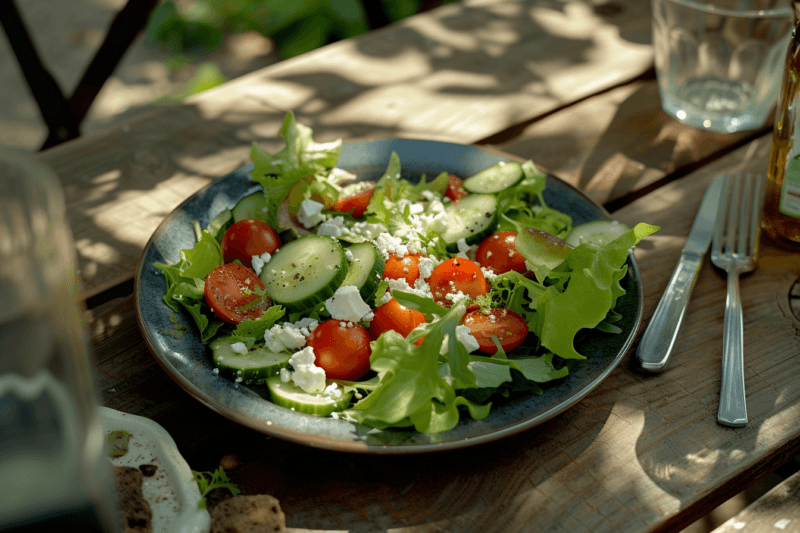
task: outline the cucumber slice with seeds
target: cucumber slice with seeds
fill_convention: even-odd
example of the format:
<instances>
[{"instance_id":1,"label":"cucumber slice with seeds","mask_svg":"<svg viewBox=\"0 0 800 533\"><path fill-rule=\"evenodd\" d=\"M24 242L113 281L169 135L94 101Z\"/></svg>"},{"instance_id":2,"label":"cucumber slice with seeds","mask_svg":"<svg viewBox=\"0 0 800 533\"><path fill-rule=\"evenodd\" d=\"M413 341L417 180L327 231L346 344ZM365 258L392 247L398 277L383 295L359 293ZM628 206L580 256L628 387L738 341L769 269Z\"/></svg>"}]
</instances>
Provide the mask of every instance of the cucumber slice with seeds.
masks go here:
<instances>
[{"instance_id":1,"label":"cucumber slice with seeds","mask_svg":"<svg viewBox=\"0 0 800 533\"><path fill-rule=\"evenodd\" d=\"M292 383L283 383L278 375L265 380L268 388L272 402L280 406L302 413L325 417L336 411L342 411L348 406L352 397L352 392L343 393L339 399L323 394L307 393Z\"/></svg>"},{"instance_id":2,"label":"cucumber slice with seeds","mask_svg":"<svg viewBox=\"0 0 800 533\"><path fill-rule=\"evenodd\" d=\"M493 194L504 190L518 183L523 178L523 170L522 165L516 162L497 163L464 180L462 185L468 192L473 193Z\"/></svg>"},{"instance_id":3,"label":"cucumber slice with seeds","mask_svg":"<svg viewBox=\"0 0 800 533\"><path fill-rule=\"evenodd\" d=\"M233 340L229 337L220 337L212 340L209 344L212 351L213 364L218 368L221 374L232 379L241 378L244 383L248 384L262 381L278 374L281 368L288 368L288 362L290 354L273 352L263 347L257 347L244 354L235 353L231 347Z\"/></svg>"},{"instance_id":4,"label":"cucumber slice with seeds","mask_svg":"<svg viewBox=\"0 0 800 533\"><path fill-rule=\"evenodd\" d=\"M241 199L231 210L234 222L238 222L247 219L254 219L267 223L265 195L263 191L258 191Z\"/></svg>"},{"instance_id":5,"label":"cucumber slice with seeds","mask_svg":"<svg viewBox=\"0 0 800 533\"><path fill-rule=\"evenodd\" d=\"M385 265L385 260L378 250L376 246L370 242L355 243L346 249L351 252L353 258L350 262L347 275L342 283L343 286L351 285L357 287L362 298L366 303L374 294L382 277Z\"/></svg>"},{"instance_id":6,"label":"cucumber slice with seeds","mask_svg":"<svg viewBox=\"0 0 800 533\"><path fill-rule=\"evenodd\" d=\"M310 310L332 296L345 278L349 269L349 264L344 251L335 238L327 236L308 235L282 245L272 256L270 261L261 272L260 279L265 285L267 292L274 302L283 305L293 311L305 311Z\"/></svg>"},{"instance_id":7,"label":"cucumber slice with seeds","mask_svg":"<svg viewBox=\"0 0 800 533\"><path fill-rule=\"evenodd\" d=\"M497 200L495 196L488 194L470 194L460 199L458 203L447 203L445 209L448 220L448 229L440 235L447 245L447 250L453 252L457 251L457 241L464 238L467 245L480 243L483 239L491 234L496 224L496 216Z\"/></svg>"}]
</instances>

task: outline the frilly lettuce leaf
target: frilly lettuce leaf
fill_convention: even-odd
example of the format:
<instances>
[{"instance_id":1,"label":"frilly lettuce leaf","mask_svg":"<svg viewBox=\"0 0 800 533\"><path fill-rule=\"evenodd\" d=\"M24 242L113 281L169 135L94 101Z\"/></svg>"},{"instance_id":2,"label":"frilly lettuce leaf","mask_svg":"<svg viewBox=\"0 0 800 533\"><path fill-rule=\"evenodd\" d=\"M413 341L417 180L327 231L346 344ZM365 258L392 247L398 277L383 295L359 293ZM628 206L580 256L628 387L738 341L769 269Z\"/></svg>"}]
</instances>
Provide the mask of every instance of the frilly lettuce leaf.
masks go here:
<instances>
[{"instance_id":1,"label":"frilly lettuce leaf","mask_svg":"<svg viewBox=\"0 0 800 533\"><path fill-rule=\"evenodd\" d=\"M288 229L280 224L278 218L278 208L290 192L301 197L299 202L293 199L292 205L296 207L303 199L318 195L328 203L333 204L338 197L340 175L328 171L337 163L341 150L341 140L328 143L317 143L312 140L312 129L296 122L294 114L290 111L286 116L280 132L286 143L285 147L275 154L269 154L253 143L251 153L254 168L251 173L253 180L261 184L265 194L267 223L272 227L281 230Z\"/></svg>"},{"instance_id":2,"label":"frilly lettuce leaf","mask_svg":"<svg viewBox=\"0 0 800 533\"><path fill-rule=\"evenodd\" d=\"M583 328L594 328L602 322L613 308L618 298L624 291L619 283L624 278L627 271L626 261L629 250L643 238L657 231L659 227L639 223L635 227L603 247L585 243L580 245L570 252L565 262L570 273L565 289L560 293L554 284L541 294L537 302L537 312L531 328L540 340L542 345L564 359L586 359L574 349L574 336Z\"/></svg>"}]
</instances>

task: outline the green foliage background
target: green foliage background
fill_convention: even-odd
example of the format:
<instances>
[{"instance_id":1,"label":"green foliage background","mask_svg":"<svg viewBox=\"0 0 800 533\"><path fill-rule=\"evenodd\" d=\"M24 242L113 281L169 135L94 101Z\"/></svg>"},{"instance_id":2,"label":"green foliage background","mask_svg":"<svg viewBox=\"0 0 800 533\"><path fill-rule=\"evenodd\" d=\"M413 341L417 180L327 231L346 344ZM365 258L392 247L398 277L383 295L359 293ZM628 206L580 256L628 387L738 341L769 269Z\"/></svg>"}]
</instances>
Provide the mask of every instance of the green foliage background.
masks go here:
<instances>
[{"instance_id":1,"label":"green foliage background","mask_svg":"<svg viewBox=\"0 0 800 533\"><path fill-rule=\"evenodd\" d=\"M165 47L174 54L187 54L206 53L220 46L225 32L257 31L275 42L282 58L294 57L338 40L353 37L374 29L376 22L381 25L397 21L425 9L458 0L444 0L423 4L423 0L195 0L182 10L173 0L164 0L152 14L147 30L149 40ZM373 16L371 21L366 8L367 1Z\"/></svg>"}]
</instances>

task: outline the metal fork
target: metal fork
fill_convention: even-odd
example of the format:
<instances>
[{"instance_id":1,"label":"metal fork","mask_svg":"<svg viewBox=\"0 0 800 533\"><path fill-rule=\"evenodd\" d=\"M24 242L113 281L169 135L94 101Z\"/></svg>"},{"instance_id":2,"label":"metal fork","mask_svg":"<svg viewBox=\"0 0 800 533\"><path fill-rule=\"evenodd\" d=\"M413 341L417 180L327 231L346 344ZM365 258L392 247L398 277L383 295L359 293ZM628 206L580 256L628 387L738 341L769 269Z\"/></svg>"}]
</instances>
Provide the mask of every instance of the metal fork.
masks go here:
<instances>
[{"instance_id":1,"label":"metal fork","mask_svg":"<svg viewBox=\"0 0 800 533\"><path fill-rule=\"evenodd\" d=\"M739 276L755 269L758 252L763 179L759 176L741 174L728 175L723 185L712 244L711 259L714 264L727 272L727 295L723 331L722 379L717 422L727 426L742 427L748 424L745 392L743 343L743 320L739 286Z\"/></svg>"}]
</instances>

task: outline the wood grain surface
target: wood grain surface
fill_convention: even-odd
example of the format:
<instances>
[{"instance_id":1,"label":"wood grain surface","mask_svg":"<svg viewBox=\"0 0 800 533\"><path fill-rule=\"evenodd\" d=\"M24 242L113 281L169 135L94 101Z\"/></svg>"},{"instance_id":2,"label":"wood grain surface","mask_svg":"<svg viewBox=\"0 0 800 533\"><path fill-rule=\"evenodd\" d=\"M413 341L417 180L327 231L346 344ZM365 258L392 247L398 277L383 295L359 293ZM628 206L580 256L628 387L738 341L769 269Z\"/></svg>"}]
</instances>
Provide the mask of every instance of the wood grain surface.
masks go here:
<instances>
[{"instance_id":1,"label":"wood grain surface","mask_svg":"<svg viewBox=\"0 0 800 533\"><path fill-rule=\"evenodd\" d=\"M266 491L278 497L290 527L306 530L382 531L397 528L412 531L585 531L604 532L670 530L687 524L799 452L800 389L793 385L800 378L798 325L788 306L789 289L800 274L800 258L767 246L757 271L741 280L745 320L746 378L750 425L738 430L715 424L719 392L725 279L706 261L692 299L684 329L668 371L657 375L640 372L631 353L602 385L572 409L545 424L508 439L455 452L404 457L358 456L307 448L268 438L233 424L199 404L173 384L144 348L129 298L115 300L89 312L95 358L102 377L99 385L104 405L154 419L170 431L191 466L198 469L213 469L224 455L236 454L245 465L232 475L250 492ZM658 189L615 213L625 223L646 221L666 228L637 247L636 255L645 288L645 317L649 318L674 266L706 185L717 172L739 168L748 152L746 147L702 170ZM764 163L753 157L751 165Z\"/></svg>"},{"instance_id":2,"label":"wood grain surface","mask_svg":"<svg viewBox=\"0 0 800 533\"><path fill-rule=\"evenodd\" d=\"M776 486L745 509L714 530L714 533L763 533L781 531L796 531L800 525L800 473L796 473Z\"/></svg>"},{"instance_id":3,"label":"wood grain surface","mask_svg":"<svg viewBox=\"0 0 800 533\"><path fill-rule=\"evenodd\" d=\"M652 66L649 2L622 0L610 12L595 9L591 2L537 2L533 0L479 1L464 0L411 18L359 38L343 41L255 72L198 95L180 105L157 108L128 122L44 152L40 158L54 169L63 183L77 248L85 298L93 296L131 278L142 249L162 219L197 189L249 162L249 148L253 142L272 152L284 145L277 135L286 111L294 110L301 122L313 128L318 141L392 137L435 139L468 144L639 76Z\"/></svg>"},{"instance_id":4,"label":"wood grain surface","mask_svg":"<svg viewBox=\"0 0 800 533\"><path fill-rule=\"evenodd\" d=\"M663 228L638 246L635 254L645 289L644 324L649 320L675 266L706 187L716 173L765 169L770 137L763 132L722 136L685 127L661 113L651 67L649 2L622 0L613 3L517 0L500 2L463 0L358 39L345 41L263 70L193 98L184 105L160 108L129 123L64 145L41 155L62 177L78 251L85 296L95 303L85 312L101 404L153 419L169 431L193 470L214 470L224 455L237 454L243 465L229 474L247 494L268 493L277 497L293 531L512 532L631 532L679 530L800 452L800 324L791 311L790 291L800 276L800 257L765 243L757 271L742 279L749 426L737 430L716 425L726 279L705 260L670 367L659 375L639 371L632 352L598 388L567 412L535 428L503 440L443 454L372 456L339 453L291 444L241 427L203 406L169 378L147 349L138 326L129 285L141 250L160 221L194 191L246 163L252 141L271 151L282 147L276 131L288 108L316 131L318 140L413 137L481 144L532 160L588 193L627 225L645 221Z\"/></svg>"}]
</instances>

